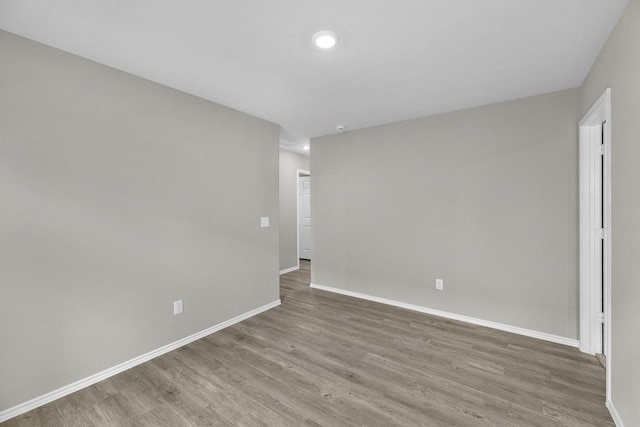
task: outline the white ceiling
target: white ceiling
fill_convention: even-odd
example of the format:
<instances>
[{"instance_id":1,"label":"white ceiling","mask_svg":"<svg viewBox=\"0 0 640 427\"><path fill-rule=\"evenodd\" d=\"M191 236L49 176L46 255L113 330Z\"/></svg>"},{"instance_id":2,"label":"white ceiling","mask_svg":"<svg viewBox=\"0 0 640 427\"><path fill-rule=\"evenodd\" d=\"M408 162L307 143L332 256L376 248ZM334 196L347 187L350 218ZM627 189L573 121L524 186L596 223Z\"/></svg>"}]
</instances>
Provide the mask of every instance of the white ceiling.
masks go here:
<instances>
[{"instance_id":1,"label":"white ceiling","mask_svg":"<svg viewBox=\"0 0 640 427\"><path fill-rule=\"evenodd\" d=\"M302 143L315 136L335 133L338 123L356 129L580 86L629 0L180 0L0 0L0 28L8 31L280 124L284 141ZM332 52L321 52L311 45L311 35L324 28L338 32L342 40Z\"/></svg>"}]
</instances>

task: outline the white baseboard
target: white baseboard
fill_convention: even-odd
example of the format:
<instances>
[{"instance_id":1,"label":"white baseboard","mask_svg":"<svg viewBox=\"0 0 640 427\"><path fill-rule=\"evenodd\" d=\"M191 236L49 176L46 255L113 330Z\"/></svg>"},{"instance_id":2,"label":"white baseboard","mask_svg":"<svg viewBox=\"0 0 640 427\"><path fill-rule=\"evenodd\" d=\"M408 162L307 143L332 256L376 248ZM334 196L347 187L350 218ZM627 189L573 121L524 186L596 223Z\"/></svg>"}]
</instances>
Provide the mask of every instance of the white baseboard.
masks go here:
<instances>
[{"instance_id":1,"label":"white baseboard","mask_svg":"<svg viewBox=\"0 0 640 427\"><path fill-rule=\"evenodd\" d=\"M606 407L608 408L616 426L617 427L625 427L625 426L622 420L613 403L611 400L607 400L606 403Z\"/></svg>"},{"instance_id":2,"label":"white baseboard","mask_svg":"<svg viewBox=\"0 0 640 427\"><path fill-rule=\"evenodd\" d=\"M0 423L53 401L103 380L169 352L218 331L249 318L275 307L281 304L281 300L279 299L273 302L196 333L147 353L125 362L53 391L8 409L0 412Z\"/></svg>"},{"instance_id":3,"label":"white baseboard","mask_svg":"<svg viewBox=\"0 0 640 427\"><path fill-rule=\"evenodd\" d=\"M573 347L579 347L579 340L554 335L499 323L471 317L429 308L392 300L331 287L311 283L313 284L309 285L313 288L375 302L407 309L437 316L491 328L504 331L548 341Z\"/></svg>"},{"instance_id":4,"label":"white baseboard","mask_svg":"<svg viewBox=\"0 0 640 427\"><path fill-rule=\"evenodd\" d=\"M280 270L279 274L281 275L294 271L299 270L300 267L299 266L296 266L281 270Z\"/></svg>"}]
</instances>

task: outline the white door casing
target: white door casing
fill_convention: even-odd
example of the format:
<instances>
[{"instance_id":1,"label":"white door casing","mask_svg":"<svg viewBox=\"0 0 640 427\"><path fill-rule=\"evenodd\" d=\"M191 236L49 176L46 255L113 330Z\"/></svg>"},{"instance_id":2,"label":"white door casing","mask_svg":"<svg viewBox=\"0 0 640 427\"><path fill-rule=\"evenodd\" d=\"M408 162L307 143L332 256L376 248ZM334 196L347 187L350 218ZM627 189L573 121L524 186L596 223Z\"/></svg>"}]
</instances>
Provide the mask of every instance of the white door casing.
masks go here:
<instances>
[{"instance_id":1,"label":"white door casing","mask_svg":"<svg viewBox=\"0 0 640 427\"><path fill-rule=\"evenodd\" d=\"M298 228L299 248L298 257L301 259L311 259L311 212L310 208L311 200L310 176L300 176L298 179Z\"/></svg>"},{"instance_id":2,"label":"white door casing","mask_svg":"<svg viewBox=\"0 0 640 427\"><path fill-rule=\"evenodd\" d=\"M585 115L579 126L579 139L580 233L579 253L580 268L580 350L589 354L602 353L606 354L606 385L607 401L610 401L611 369L611 226L611 110L610 89L607 89ZM600 317L604 308L604 319ZM604 328L604 341L602 336Z\"/></svg>"}]
</instances>

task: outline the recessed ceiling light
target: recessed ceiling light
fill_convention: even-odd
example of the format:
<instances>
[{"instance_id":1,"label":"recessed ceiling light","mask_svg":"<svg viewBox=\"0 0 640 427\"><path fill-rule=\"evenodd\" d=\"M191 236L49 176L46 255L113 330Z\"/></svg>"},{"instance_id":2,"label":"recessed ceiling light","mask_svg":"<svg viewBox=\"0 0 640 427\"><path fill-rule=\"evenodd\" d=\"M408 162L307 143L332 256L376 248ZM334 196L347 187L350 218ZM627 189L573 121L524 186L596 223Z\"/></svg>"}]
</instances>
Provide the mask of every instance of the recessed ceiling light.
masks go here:
<instances>
[{"instance_id":1,"label":"recessed ceiling light","mask_svg":"<svg viewBox=\"0 0 640 427\"><path fill-rule=\"evenodd\" d=\"M333 31L327 30L323 30L325 31L320 31L315 33L312 38L314 45L321 49L325 50L333 48L336 44L338 42L339 38L338 34Z\"/></svg>"},{"instance_id":2,"label":"recessed ceiling light","mask_svg":"<svg viewBox=\"0 0 640 427\"><path fill-rule=\"evenodd\" d=\"M340 124L336 126L336 130L340 132L344 132L348 129L347 128L345 125L341 124Z\"/></svg>"}]
</instances>

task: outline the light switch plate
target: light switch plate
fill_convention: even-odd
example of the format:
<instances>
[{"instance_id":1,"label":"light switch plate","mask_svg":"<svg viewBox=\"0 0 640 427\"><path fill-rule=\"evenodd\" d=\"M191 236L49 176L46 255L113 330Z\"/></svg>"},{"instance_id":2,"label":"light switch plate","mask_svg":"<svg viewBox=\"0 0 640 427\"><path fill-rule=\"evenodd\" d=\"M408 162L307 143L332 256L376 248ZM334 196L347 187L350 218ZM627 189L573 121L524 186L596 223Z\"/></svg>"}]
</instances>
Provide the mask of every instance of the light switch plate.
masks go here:
<instances>
[{"instance_id":1,"label":"light switch plate","mask_svg":"<svg viewBox=\"0 0 640 427\"><path fill-rule=\"evenodd\" d=\"M261 227L269 227L269 217L261 217Z\"/></svg>"}]
</instances>

